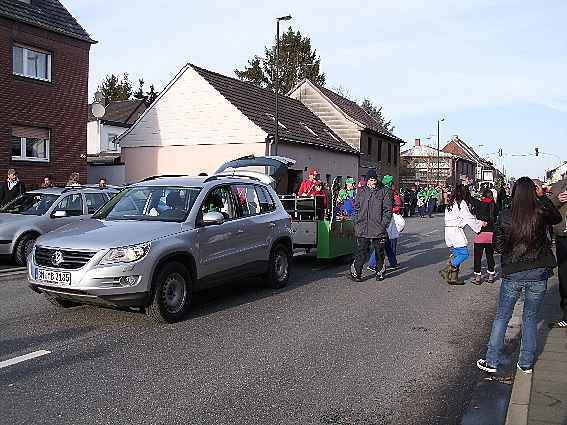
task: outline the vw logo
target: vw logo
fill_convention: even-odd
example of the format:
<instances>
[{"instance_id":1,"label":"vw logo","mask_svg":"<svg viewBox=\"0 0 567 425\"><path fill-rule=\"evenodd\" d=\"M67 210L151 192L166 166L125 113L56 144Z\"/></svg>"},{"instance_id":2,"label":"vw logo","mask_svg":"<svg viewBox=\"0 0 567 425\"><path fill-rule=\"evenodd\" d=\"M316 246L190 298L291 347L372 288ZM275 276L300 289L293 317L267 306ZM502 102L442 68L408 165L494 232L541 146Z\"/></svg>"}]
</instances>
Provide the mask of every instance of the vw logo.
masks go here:
<instances>
[{"instance_id":1,"label":"vw logo","mask_svg":"<svg viewBox=\"0 0 567 425\"><path fill-rule=\"evenodd\" d=\"M62 264L64 261L63 255L59 250L52 254L51 261L54 266L58 266Z\"/></svg>"}]
</instances>

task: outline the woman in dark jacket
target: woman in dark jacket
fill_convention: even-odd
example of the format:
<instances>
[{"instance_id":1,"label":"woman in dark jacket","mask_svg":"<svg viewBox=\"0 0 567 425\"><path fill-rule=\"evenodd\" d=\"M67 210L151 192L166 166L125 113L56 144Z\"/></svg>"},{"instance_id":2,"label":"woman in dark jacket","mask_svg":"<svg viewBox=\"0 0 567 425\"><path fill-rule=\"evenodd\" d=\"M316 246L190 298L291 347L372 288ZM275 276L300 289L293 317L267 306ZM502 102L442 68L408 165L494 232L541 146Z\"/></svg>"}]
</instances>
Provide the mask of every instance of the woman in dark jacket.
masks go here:
<instances>
[{"instance_id":1,"label":"woman in dark jacket","mask_svg":"<svg viewBox=\"0 0 567 425\"><path fill-rule=\"evenodd\" d=\"M545 296L548 280L556 263L551 247L548 228L563 221L561 215L544 193L542 188L535 185L531 179L523 177L516 182L512 194L511 208L503 211L495 227L495 249L502 254L501 263L503 279L500 290L499 303L488 346L486 359L477 360L477 366L486 372L495 373L500 363L500 352L504 344L505 333L516 303L521 293L524 292L524 306L522 328L522 339L518 367L525 373L532 373L537 349L537 317Z\"/></svg>"},{"instance_id":2,"label":"woman in dark jacket","mask_svg":"<svg viewBox=\"0 0 567 425\"><path fill-rule=\"evenodd\" d=\"M477 219L487 223L474 238L474 276L472 283L479 285L483 284L482 269L482 257L486 252L488 275L488 282L493 283L495 279L495 270L494 249L493 238L494 228L498 215L498 209L491 190L485 187L480 200L473 201L473 213Z\"/></svg>"}]
</instances>

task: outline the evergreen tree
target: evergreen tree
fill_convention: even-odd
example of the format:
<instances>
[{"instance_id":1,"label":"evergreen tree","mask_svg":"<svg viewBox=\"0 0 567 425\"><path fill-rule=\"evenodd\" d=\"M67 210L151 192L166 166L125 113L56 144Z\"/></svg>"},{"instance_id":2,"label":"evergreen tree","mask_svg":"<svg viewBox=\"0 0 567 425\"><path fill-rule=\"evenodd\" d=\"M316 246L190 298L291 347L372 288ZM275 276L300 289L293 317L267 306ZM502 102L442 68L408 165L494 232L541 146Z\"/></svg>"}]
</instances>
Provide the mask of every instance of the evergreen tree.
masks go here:
<instances>
[{"instance_id":1,"label":"evergreen tree","mask_svg":"<svg viewBox=\"0 0 567 425\"><path fill-rule=\"evenodd\" d=\"M139 79L139 86L138 90L133 94L133 98L141 100L146 98L146 96L143 90L144 82L144 80L143 79Z\"/></svg>"},{"instance_id":2,"label":"evergreen tree","mask_svg":"<svg viewBox=\"0 0 567 425\"><path fill-rule=\"evenodd\" d=\"M124 73L122 79L119 79L116 75L112 74L106 76L102 83L97 89L102 93L105 105L113 101L121 101L130 99L132 95L132 85L129 79L128 73Z\"/></svg>"},{"instance_id":3,"label":"evergreen tree","mask_svg":"<svg viewBox=\"0 0 567 425\"><path fill-rule=\"evenodd\" d=\"M282 34L279 45L279 93L287 93L302 79L307 78L321 86L325 84L325 74L320 72L320 59L315 49L312 49L310 39L302 36L299 31L294 32L290 26L287 31ZM265 47L264 58L256 55L248 61L248 65L242 70L235 69L236 76L243 81L248 81L265 88L275 91L276 43L271 48Z\"/></svg>"},{"instance_id":4,"label":"evergreen tree","mask_svg":"<svg viewBox=\"0 0 567 425\"><path fill-rule=\"evenodd\" d=\"M386 119L382 113L382 106L378 107L369 100L368 99L364 99L360 106L375 120L385 129L391 133L393 133L395 127L392 125L391 120L386 121Z\"/></svg>"}]
</instances>

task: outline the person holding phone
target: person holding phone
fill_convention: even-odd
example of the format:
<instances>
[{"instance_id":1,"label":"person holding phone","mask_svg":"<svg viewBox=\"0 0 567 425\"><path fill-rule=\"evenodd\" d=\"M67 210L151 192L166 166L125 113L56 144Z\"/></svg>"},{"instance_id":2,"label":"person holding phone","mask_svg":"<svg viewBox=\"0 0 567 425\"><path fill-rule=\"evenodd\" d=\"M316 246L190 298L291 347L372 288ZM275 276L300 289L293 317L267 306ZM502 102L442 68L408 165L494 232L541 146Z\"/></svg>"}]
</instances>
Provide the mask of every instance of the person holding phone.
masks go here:
<instances>
[{"instance_id":1,"label":"person holding phone","mask_svg":"<svg viewBox=\"0 0 567 425\"><path fill-rule=\"evenodd\" d=\"M560 297L560 305L562 312L562 317L555 322L551 323L551 327L560 328L567 328L567 178L552 185L551 190L551 199L553 203L560 211L562 218L562 222L553 227L553 233L555 240L556 253L558 266L559 289Z\"/></svg>"}]
</instances>

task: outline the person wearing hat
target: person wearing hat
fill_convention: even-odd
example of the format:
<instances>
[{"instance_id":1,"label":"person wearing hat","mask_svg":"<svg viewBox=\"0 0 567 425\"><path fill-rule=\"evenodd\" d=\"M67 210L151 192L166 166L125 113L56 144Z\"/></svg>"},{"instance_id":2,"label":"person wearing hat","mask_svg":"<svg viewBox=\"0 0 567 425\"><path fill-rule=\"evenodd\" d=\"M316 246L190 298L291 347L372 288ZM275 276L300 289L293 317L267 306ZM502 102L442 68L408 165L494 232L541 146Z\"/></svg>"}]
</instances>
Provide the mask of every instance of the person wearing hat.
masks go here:
<instances>
[{"instance_id":1,"label":"person wearing hat","mask_svg":"<svg viewBox=\"0 0 567 425\"><path fill-rule=\"evenodd\" d=\"M341 211L347 216L352 216L354 213L354 202L356 191L355 192L356 179L348 177L345 182L345 188L340 190L337 198L337 202L340 206Z\"/></svg>"},{"instance_id":2,"label":"person wearing hat","mask_svg":"<svg viewBox=\"0 0 567 425\"><path fill-rule=\"evenodd\" d=\"M311 193L314 187L314 182L317 180L318 172L316 169L310 169L308 173L308 179L303 181L300 186L298 192L298 196L312 196L313 194Z\"/></svg>"},{"instance_id":3,"label":"person wearing hat","mask_svg":"<svg viewBox=\"0 0 567 425\"><path fill-rule=\"evenodd\" d=\"M392 194L390 190L384 187L378 178L376 170L370 169L367 174L366 179L366 186L360 189L355 196L355 214L354 225L356 240L356 246L355 259L351 267L350 275L351 279L357 282L362 281L362 270L368 256L369 248L372 247L375 252L377 261L376 268L376 280L384 280L383 270L385 245L387 238L387 228L392 218Z\"/></svg>"},{"instance_id":4,"label":"person wearing hat","mask_svg":"<svg viewBox=\"0 0 567 425\"><path fill-rule=\"evenodd\" d=\"M402 205L400 196L397 191L397 188L393 181L395 179L390 175L383 176L382 182L383 186L391 191L392 199L392 214L400 214ZM392 235L388 234L388 238L385 247L385 251L390 267L394 269L398 267L397 256L397 243L399 238L399 234L396 230L397 238ZM374 251L372 253L368 263L368 268L372 271L376 272L376 256Z\"/></svg>"}]
</instances>

